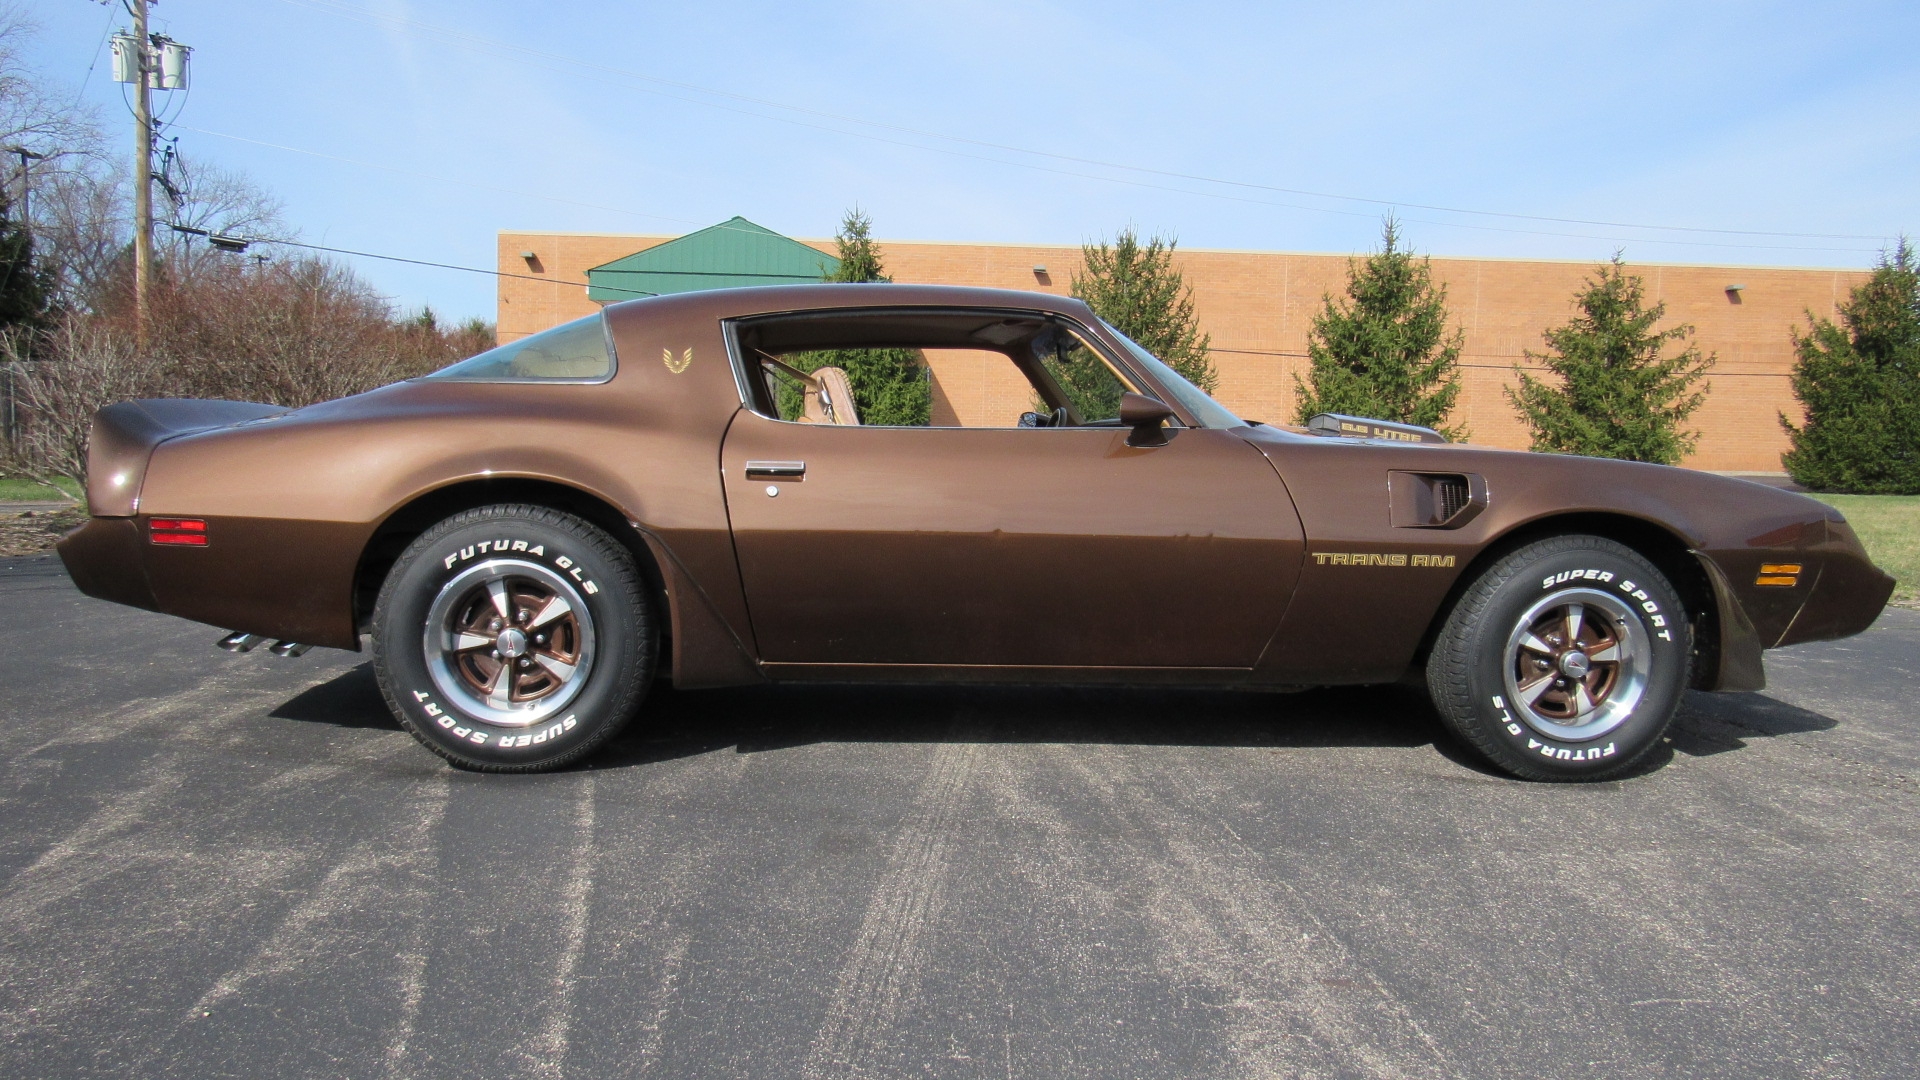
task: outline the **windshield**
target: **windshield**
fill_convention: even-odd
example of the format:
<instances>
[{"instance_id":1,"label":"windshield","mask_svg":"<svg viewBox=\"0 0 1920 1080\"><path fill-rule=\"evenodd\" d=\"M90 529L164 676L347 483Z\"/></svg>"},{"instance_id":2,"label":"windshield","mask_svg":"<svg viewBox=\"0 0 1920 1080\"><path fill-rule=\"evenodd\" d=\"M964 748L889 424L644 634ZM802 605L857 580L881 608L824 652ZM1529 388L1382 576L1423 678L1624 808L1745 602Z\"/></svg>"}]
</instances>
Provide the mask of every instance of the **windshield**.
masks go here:
<instances>
[{"instance_id":1,"label":"windshield","mask_svg":"<svg viewBox=\"0 0 1920 1080\"><path fill-rule=\"evenodd\" d=\"M428 378L497 381L597 380L610 376L613 362L602 314L588 316L494 348L431 374Z\"/></svg>"},{"instance_id":2,"label":"windshield","mask_svg":"<svg viewBox=\"0 0 1920 1080\"><path fill-rule=\"evenodd\" d=\"M1126 347L1134 359L1139 363L1178 400L1179 404L1205 428L1225 428L1248 426L1246 422L1225 408L1175 370L1105 321L1101 324L1120 342Z\"/></svg>"}]
</instances>

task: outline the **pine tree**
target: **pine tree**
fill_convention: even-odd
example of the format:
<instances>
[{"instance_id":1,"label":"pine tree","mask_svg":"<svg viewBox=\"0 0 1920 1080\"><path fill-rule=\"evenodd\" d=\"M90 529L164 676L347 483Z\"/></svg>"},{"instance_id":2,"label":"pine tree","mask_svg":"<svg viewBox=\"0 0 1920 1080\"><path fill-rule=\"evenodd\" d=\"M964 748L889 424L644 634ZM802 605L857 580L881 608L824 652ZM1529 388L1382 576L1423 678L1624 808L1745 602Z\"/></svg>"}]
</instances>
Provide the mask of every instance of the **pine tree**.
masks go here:
<instances>
[{"instance_id":1,"label":"pine tree","mask_svg":"<svg viewBox=\"0 0 1920 1080\"><path fill-rule=\"evenodd\" d=\"M1458 362L1463 332L1447 333L1446 287L1433 284L1430 262L1401 247L1397 222L1389 217L1383 225L1383 249L1361 262L1350 262L1345 301L1325 295L1323 309L1314 319L1307 334L1310 369L1307 381L1295 375L1298 422L1324 411L1435 427L1450 438L1466 438L1466 429L1443 426L1459 395Z\"/></svg>"},{"instance_id":2,"label":"pine tree","mask_svg":"<svg viewBox=\"0 0 1920 1080\"><path fill-rule=\"evenodd\" d=\"M811 352L788 358L793 365L808 372L831 365L846 370L860 423L875 426L924 426L929 422L932 402L930 372L917 349L843 349ZM889 282L877 247L870 235L871 220L856 207L846 213L836 238L839 265L824 276L825 281L850 283ZM797 419L804 407L798 388L784 384L779 397L782 416Z\"/></svg>"},{"instance_id":3,"label":"pine tree","mask_svg":"<svg viewBox=\"0 0 1920 1080\"><path fill-rule=\"evenodd\" d=\"M1684 429L1685 420L1703 404L1706 390L1692 390L1715 361L1687 342L1694 328L1684 325L1655 330L1665 313L1664 303L1645 306L1643 279L1626 273L1621 255L1616 254L1572 301L1580 314L1543 335L1552 352L1525 356L1544 365L1558 379L1537 379L1518 369L1520 386L1504 391L1532 432L1532 450L1674 465L1694 446L1699 432ZM1684 345L1677 353L1663 357L1669 343Z\"/></svg>"},{"instance_id":4,"label":"pine tree","mask_svg":"<svg viewBox=\"0 0 1920 1080\"><path fill-rule=\"evenodd\" d=\"M0 333L19 327L30 331L41 327L48 308L48 282L46 274L35 265L33 238L26 222L15 220L5 194L0 191Z\"/></svg>"},{"instance_id":5,"label":"pine tree","mask_svg":"<svg viewBox=\"0 0 1920 1080\"><path fill-rule=\"evenodd\" d=\"M1805 409L1805 424L1797 427L1783 415L1792 446L1782 462L1794 481L1813 490L1873 494L1920 494L1920 259L1904 237L1891 254L1884 255L1868 281L1855 289L1839 311L1840 323L1810 315L1810 332L1793 336L1797 354L1791 387Z\"/></svg>"},{"instance_id":6,"label":"pine tree","mask_svg":"<svg viewBox=\"0 0 1920 1080\"><path fill-rule=\"evenodd\" d=\"M1192 290L1171 263L1176 241L1154 236L1142 247L1134 228L1122 229L1113 243L1083 244L1082 268L1072 276L1071 294L1089 305L1097 315L1202 389L1211 393L1217 383L1217 374L1209 358L1210 335L1203 332L1195 315Z\"/></svg>"}]
</instances>

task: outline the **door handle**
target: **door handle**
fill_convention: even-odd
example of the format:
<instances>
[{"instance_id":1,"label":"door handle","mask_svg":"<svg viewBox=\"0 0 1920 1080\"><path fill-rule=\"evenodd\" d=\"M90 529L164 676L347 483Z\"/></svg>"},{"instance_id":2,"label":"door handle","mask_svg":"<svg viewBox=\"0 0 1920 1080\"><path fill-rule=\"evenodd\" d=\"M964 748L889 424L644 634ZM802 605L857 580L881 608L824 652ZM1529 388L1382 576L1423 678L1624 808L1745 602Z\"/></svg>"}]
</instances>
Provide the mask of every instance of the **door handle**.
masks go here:
<instances>
[{"instance_id":1,"label":"door handle","mask_svg":"<svg viewBox=\"0 0 1920 1080\"><path fill-rule=\"evenodd\" d=\"M780 479L803 480L807 465L801 461L758 461L750 460L745 463L745 476L749 479Z\"/></svg>"}]
</instances>

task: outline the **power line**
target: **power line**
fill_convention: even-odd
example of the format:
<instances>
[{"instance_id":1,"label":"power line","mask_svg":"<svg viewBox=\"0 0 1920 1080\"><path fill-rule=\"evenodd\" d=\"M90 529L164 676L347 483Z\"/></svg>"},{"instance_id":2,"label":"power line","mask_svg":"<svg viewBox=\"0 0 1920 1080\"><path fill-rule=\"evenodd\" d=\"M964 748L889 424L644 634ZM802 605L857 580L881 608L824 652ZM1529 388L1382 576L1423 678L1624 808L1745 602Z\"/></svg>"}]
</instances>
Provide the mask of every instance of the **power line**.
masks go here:
<instances>
[{"instance_id":1,"label":"power line","mask_svg":"<svg viewBox=\"0 0 1920 1080\"><path fill-rule=\"evenodd\" d=\"M507 272L293 241L252 237L237 238L248 244L267 243L346 255L508 278L630 294L636 297L647 297L659 294L583 282L571 282L555 278ZM1209 348L1208 352L1271 356L1285 358L1304 359L1308 354L1281 350L1260 350ZM1462 362L1458 366L1463 368L1506 371L1516 370L1543 371L1549 369L1539 366L1500 364L1479 364ZM1791 378L1789 373L1718 370L1709 373L1709 377L1754 377ZM1498 358L1497 354L1468 354L1489 359Z\"/></svg>"},{"instance_id":2,"label":"power line","mask_svg":"<svg viewBox=\"0 0 1920 1080\"><path fill-rule=\"evenodd\" d=\"M644 212L478 182L462 178L437 175L377 162L373 162L181 124L174 124L179 129L257 146L435 181L469 187L481 190L537 199L584 208L682 224L702 225L697 220Z\"/></svg>"},{"instance_id":3,"label":"power line","mask_svg":"<svg viewBox=\"0 0 1920 1080\"><path fill-rule=\"evenodd\" d=\"M465 42L485 50L504 50L562 65L834 121L1022 155L1207 184L1388 207L1400 207L1471 216L1649 231L1761 237L1885 241L1886 236L1731 229L1622 222L1463 208L1277 186L1051 152L882 122L653 76L631 70L589 62L398 15L374 12L334 0L281 0L286 3L365 22L378 21L405 26ZM1209 193L1137 183L1110 177L1043 169L1073 176L1201 196L1224 197ZM1683 244L1689 241L1660 241L1647 238L1601 237L1520 229L1492 230L1574 238ZM1352 211L1255 200L1237 200L1318 212L1354 215ZM1714 244L1718 247L1764 247L1782 250L1856 251L1860 249ZM965 157L1019 167L1038 168L1024 163L960 154ZM883 139L879 141L944 153L952 151ZM872 136L802 123L808 127L864 138ZM1457 222L1421 221L1445 227L1477 228ZM743 114L790 123L799 122L780 117L748 112ZM726 107L673 95L661 95L711 107Z\"/></svg>"},{"instance_id":4,"label":"power line","mask_svg":"<svg viewBox=\"0 0 1920 1080\"><path fill-rule=\"evenodd\" d=\"M893 145L1042 172L1239 203L1281 207L1346 216L1371 218L1371 213L1285 203L1212 192L1195 191L1164 185L1118 179L1021 162L1010 162L957 151L922 146L878 137L818 128ZM1609 237L1539 230L1468 224L1414 218L1402 220L1454 228L1515 234L1693 247L1709 247L1729 249L1866 253L1866 249L1842 247L1724 243L1709 241ZM609 207L535 193L443 177L235 135L176 125L190 130L270 148L473 187L639 216L695 224L692 220ZM742 112L723 106L713 106L727 111ZM796 121L806 127L820 127Z\"/></svg>"},{"instance_id":5,"label":"power line","mask_svg":"<svg viewBox=\"0 0 1920 1080\"><path fill-rule=\"evenodd\" d=\"M445 263L288 240L246 236L225 238L245 245L260 244L272 244L415 265L454 270L503 278L512 278L582 288L592 288L644 297L658 294L583 282L572 282L556 278L499 271Z\"/></svg>"}]
</instances>

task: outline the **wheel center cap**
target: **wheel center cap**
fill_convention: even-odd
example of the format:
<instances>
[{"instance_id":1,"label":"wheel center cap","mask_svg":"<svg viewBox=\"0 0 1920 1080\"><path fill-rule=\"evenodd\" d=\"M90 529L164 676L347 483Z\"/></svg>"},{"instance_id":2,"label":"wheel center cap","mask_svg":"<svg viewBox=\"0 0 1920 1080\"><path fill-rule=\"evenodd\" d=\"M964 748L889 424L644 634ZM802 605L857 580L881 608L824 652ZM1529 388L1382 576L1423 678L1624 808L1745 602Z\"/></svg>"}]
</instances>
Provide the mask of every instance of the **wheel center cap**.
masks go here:
<instances>
[{"instance_id":1,"label":"wheel center cap","mask_svg":"<svg viewBox=\"0 0 1920 1080\"><path fill-rule=\"evenodd\" d=\"M1586 654L1577 650L1568 652L1560 658L1559 665L1561 673L1570 678L1581 678L1588 674L1590 667L1590 660Z\"/></svg>"},{"instance_id":2,"label":"wheel center cap","mask_svg":"<svg viewBox=\"0 0 1920 1080\"><path fill-rule=\"evenodd\" d=\"M527 653L528 641L525 631L515 628L510 628L499 634L495 646L503 658L517 658Z\"/></svg>"}]
</instances>

